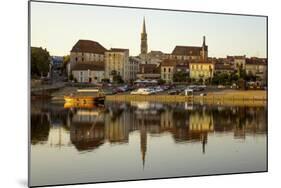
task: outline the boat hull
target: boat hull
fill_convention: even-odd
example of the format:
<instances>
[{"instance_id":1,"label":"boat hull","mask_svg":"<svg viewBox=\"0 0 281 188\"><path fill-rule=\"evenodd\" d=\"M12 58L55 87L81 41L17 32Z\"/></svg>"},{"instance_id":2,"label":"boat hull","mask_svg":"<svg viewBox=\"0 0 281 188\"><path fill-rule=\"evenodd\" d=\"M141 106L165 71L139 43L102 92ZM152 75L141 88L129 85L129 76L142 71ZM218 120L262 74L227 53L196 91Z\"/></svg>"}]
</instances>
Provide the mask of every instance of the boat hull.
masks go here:
<instances>
[{"instance_id":1,"label":"boat hull","mask_svg":"<svg viewBox=\"0 0 281 188\"><path fill-rule=\"evenodd\" d=\"M102 102L104 101L105 97L100 97L84 96L64 96L64 99L66 103L80 103L85 104L87 103Z\"/></svg>"}]
</instances>

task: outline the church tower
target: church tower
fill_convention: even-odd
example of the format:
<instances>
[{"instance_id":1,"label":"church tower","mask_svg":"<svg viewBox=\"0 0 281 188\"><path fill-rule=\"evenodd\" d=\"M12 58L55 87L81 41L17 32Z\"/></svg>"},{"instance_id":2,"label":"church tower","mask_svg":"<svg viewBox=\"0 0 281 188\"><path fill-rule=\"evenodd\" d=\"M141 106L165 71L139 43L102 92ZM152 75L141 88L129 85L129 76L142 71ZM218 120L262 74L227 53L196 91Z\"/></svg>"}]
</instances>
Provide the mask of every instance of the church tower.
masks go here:
<instances>
[{"instance_id":1,"label":"church tower","mask_svg":"<svg viewBox=\"0 0 281 188\"><path fill-rule=\"evenodd\" d=\"M143 20L143 24L141 36L141 55L144 56L147 54L148 47L147 44L147 36L145 22L145 17Z\"/></svg>"},{"instance_id":2,"label":"church tower","mask_svg":"<svg viewBox=\"0 0 281 188\"><path fill-rule=\"evenodd\" d=\"M203 61L207 61L208 59L208 46L206 44L205 40L205 36L203 36L202 52L202 59Z\"/></svg>"}]
</instances>

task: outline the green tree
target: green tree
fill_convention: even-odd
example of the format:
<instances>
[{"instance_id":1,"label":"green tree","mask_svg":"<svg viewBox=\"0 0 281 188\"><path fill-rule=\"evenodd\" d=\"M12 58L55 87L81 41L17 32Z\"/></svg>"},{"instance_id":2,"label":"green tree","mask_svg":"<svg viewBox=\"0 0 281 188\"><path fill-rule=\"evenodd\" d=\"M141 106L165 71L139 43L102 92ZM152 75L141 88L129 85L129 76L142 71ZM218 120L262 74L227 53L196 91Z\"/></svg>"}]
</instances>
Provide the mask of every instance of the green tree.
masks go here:
<instances>
[{"instance_id":1,"label":"green tree","mask_svg":"<svg viewBox=\"0 0 281 188\"><path fill-rule=\"evenodd\" d=\"M31 47L31 75L34 76L38 76L47 75L48 71L49 71L50 57L49 53L46 49L35 47Z\"/></svg>"},{"instance_id":2,"label":"green tree","mask_svg":"<svg viewBox=\"0 0 281 188\"><path fill-rule=\"evenodd\" d=\"M67 71L67 64L69 63L70 59L70 55L65 55L67 56L63 56L63 65L62 69L64 70L62 70L65 74Z\"/></svg>"},{"instance_id":3,"label":"green tree","mask_svg":"<svg viewBox=\"0 0 281 188\"><path fill-rule=\"evenodd\" d=\"M113 80L113 82L118 84L123 83L124 83L123 79L122 78L119 74L118 75L116 70L113 70L111 73Z\"/></svg>"},{"instance_id":4,"label":"green tree","mask_svg":"<svg viewBox=\"0 0 281 188\"><path fill-rule=\"evenodd\" d=\"M165 83L165 80L161 79L159 79L158 82L159 85L161 85Z\"/></svg>"},{"instance_id":5,"label":"green tree","mask_svg":"<svg viewBox=\"0 0 281 188\"><path fill-rule=\"evenodd\" d=\"M174 73L173 77L173 81L176 82L187 82L188 80L188 73L181 71Z\"/></svg>"}]
</instances>

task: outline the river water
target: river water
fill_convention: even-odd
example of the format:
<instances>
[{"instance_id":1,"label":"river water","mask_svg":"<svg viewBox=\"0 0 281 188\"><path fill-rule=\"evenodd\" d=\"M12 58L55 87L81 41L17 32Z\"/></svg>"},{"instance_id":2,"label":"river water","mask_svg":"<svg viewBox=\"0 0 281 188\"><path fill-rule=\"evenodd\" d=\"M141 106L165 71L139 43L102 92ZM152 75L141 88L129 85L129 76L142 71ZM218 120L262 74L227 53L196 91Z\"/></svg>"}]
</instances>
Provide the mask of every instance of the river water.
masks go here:
<instances>
[{"instance_id":1,"label":"river water","mask_svg":"<svg viewBox=\"0 0 281 188\"><path fill-rule=\"evenodd\" d=\"M267 171L267 110L266 106L254 107L235 107L199 105L192 105L185 103L163 103L133 102L127 103L113 102L102 105L92 105L74 106L70 104L56 104L46 101L32 101L31 110L31 125L30 129L31 135L30 174L31 186L112 181L170 177L249 172Z\"/></svg>"}]
</instances>

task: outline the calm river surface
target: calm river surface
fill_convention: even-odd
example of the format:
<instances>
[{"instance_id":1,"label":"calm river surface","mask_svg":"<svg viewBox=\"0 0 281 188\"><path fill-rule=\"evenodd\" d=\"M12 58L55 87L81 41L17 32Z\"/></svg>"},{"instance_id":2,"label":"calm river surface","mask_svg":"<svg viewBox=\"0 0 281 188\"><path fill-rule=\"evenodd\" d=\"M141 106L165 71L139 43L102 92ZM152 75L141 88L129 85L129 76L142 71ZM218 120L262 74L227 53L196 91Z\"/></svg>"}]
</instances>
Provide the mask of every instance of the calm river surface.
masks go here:
<instances>
[{"instance_id":1,"label":"calm river surface","mask_svg":"<svg viewBox=\"0 0 281 188\"><path fill-rule=\"evenodd\" d=\"M44 101L32 101L31 112L31 161L31 186L57 184L64 184L141 179L164 177L187 176L258 171L267 171L267 107L233 107L190 105L183 103L158 103L140 102L122 103L118 102L108 103L102 106L85 106L75 107L68 104L54 104Z\"/></svg>"}]
</instances>

